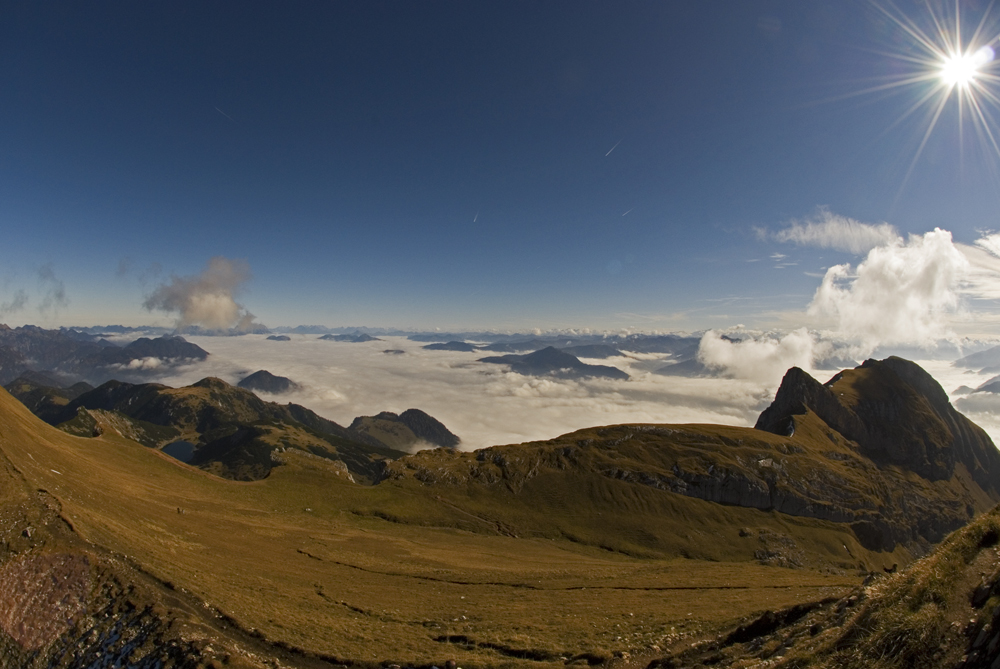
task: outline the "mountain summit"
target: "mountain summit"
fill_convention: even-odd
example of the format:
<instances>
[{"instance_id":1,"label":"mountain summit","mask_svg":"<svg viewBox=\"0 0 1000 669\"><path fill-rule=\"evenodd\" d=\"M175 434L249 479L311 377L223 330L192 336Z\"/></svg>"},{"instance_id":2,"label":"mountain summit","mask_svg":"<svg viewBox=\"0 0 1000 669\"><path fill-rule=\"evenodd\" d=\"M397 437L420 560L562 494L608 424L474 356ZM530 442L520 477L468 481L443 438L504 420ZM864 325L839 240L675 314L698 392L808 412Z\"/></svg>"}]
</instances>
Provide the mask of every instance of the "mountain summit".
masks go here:
<instances>
[{"instance_id":1,"label":"mountain summit","mask_svg":"<svg viewBox=\"0 0 1000 669\"><path fill-rule=\"evenodd\" d=\"M777 434L790 435L794 433L797 419L812 414L832 429L858 445L859 453L881 465L896 465L910 470L931 481L951 479L957 465L962 465L980 486L995 494L1000 491L996 477L1000 471L1000 453L984 431L952 407L944 390L930 375L914 363L895 356L881 361L868 360L857 368L840 372L825 384L821 384L799 368L792 368L786 374L773 402L760 416L755 428Z\"/></svg>"}]
</instances>

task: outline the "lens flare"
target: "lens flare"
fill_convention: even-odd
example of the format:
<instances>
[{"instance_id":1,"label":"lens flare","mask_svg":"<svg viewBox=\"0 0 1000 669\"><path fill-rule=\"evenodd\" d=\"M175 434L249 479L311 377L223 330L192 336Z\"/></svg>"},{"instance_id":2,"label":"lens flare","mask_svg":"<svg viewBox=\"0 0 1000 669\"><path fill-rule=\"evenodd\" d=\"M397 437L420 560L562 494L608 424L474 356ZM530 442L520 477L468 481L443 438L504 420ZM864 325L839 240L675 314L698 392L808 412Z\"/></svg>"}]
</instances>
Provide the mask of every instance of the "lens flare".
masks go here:
<instances>
[{"instance_id":1,"label":"lens flare","mask_svg":"<svg viewBox=\"0 0 1000 669\"><path fill-rule=\"evenodd\" d=\"M983 68L994 60L995 52L990 46L984 45L973 53L955 54L947 57L941 65L940 76L942 80L949 88L957 86L967 87L975 81Z\"/></svg>"}]
</instances>

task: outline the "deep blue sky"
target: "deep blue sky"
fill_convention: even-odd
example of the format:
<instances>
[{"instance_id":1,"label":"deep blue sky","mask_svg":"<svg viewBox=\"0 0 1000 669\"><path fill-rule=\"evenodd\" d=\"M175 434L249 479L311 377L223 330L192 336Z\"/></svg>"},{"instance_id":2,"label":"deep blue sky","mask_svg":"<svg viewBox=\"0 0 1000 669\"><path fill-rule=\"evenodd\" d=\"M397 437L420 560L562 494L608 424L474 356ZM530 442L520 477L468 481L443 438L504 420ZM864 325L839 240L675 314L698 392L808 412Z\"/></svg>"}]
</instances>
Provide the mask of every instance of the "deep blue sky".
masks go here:
<instances>
[{"instance_id":1,"label":"deep blue sky","mask_svg":"<svg viewBox=\"0 0 1000 669\"><path fill-rule=\"evenodd\" d=\"M144 323L165 319L142 309L143 299L161 280L198 273L213 255L246 260L254 274L239 298L266 325L320 324L431 327L619 327L686 329L768 320L766 313L805 308L826 265L853 259L760 240L753 228L776 230L816 214L817 206L867 223L890 222L905 234L945 228L964 243L997 226L998 180L976 145L958 143L950 106L908 180L904 179L927 119L922 111L892 126L920 94L845 96L900 68L885 52L912 51L904 34L866 2L848 0L616 2L177 2L29 3L0 0L0 299L8 308L0 320L51 324ZM769 257L779 251L800 263L776 269ZM923 3L900 2L920 22ZM976 20L981 2L962 2ZM61 280L66 300L51 298Z\"/></svg>"}]
</instances>

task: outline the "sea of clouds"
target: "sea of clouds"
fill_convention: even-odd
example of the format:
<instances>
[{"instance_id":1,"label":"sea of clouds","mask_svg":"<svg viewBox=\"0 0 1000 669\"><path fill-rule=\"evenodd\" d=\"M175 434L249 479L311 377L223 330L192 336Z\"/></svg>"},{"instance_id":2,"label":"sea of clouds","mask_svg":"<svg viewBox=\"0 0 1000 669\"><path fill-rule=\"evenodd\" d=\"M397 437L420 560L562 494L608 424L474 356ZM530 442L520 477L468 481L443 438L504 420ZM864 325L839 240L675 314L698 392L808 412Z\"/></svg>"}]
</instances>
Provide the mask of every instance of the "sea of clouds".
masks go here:
<instances>
[{"instance_id":1,"label":"sea of clouds","mask_svg":"<svg viewBox=\"0 0 1000 669\"><path fill-rule=\"evenodd\" d=\"M437 418L462 439L461 448L469 450L493 445L547 439L585 427L625 423L706 423L752 426L760 412L770 403L788 361L780 356L786 349L793 359L810 340L804 333L793 334L794 342L746 340L759 362L740 361L755 376L739 378L693 378L666 376L651 371L669 363L669 355L639 354L585 362L613 365L628 372L632 378L626 381L599 379L570 380L519 375L500 365L477 362L488 352L430 351L404 337L384 337L379 341L352 343L320 340L317 335L291 335L290 341L272 341L261 335L186 338L211 353L205 362L162 370L156 381L173 386L187 385L211 375L233 384L261 368L301 384L299 391L281 395L259 394L266 400L299 403L345 426L356 416L418 408ZM950 392L962 385L977 387L991 376L955 367L947 359L918 361ZM1000 443L1000 420L994 406L968 406L967 413ZM806 359L797 360L820 381L827 381L836 370L812 370Z\"/></svg>"},{"instance_id":2,"label":"sea of clouds","mask_svg":"<svg viewBox=\"0 0 1000 669\"><path fill-rule=\"evenodd\" d=\"M211 353L207 361L174 369L156 380L174 386L187 385L210 375L234 384L259 368L291 379L303 387L299 391L278 396L260 394L267 400L299 403L336 422L347 425L355 416L418 408L440 420L461 439L464 449L550 438L588 426L624 423L679 423L688 422L751 425L772 396L759 382L743 379L685 378L657 375L651 371L666 364L664 355L638 354L587 362L617 366L632 375L629 381L601 379L570 380L525 376L508 371L507 366L477 362L490 352L425 351L423 343L396 336L365 343L322 341L315 335L290 335L291 341L271 341L261 334L235 337L186 337Z\"/></svg>"},{"instance_id":3,"label":"sea of clouds","mask_svg":"<svg viewBox=\"0 0 1000 669\"><path fill-rule=\"evenodd\" d=\"M290 341L273 341L260 334L225 337L196 336L188 338L212 354L204 363L179 367L143 361L139 365L169 385L187 385L209 375L234 383L260 369L291 379L302 386L298 392L268 399L297 402L336 422L348 423L356 416L418 408L438 418L462 439L464 449L550 438L583 427L621 423L675 423L694 422L751 425L771 400L787 368L798 365L823 382L850 362L897 353L918 362L938 380L959 407L1000 442L1000 395L954 393L960 387L978 388L992 375L952 365L953 360L996 343L1000 318L1000 234L983 231L973 245L954 242L950 232L940 229L905 236L889 223L863 223L820 208L811 219L791 222L779 230L758 229L758 236L763 242L833 250L850 261L824 268L814 297L802 312L786 314L786 321L799 324L781 331L711 330L702 334L697 360L709 376L694 378L654 373L672 361L667 354L634 354L586 363L614 365L631 375L628 381L601 379L570 380L519 375L505 366L477 362L487 353L430 351L402 336L362 343L323 341L315 335L291 335ZM193 326L236 333L255 331L254 316L235 298L250 275L247 264L217 256L199 276L173 277L150 293L144 307L176 315L178 329ZM986 334L969 337L957 334L958 327Z\"/></svg>"}]
</instances>

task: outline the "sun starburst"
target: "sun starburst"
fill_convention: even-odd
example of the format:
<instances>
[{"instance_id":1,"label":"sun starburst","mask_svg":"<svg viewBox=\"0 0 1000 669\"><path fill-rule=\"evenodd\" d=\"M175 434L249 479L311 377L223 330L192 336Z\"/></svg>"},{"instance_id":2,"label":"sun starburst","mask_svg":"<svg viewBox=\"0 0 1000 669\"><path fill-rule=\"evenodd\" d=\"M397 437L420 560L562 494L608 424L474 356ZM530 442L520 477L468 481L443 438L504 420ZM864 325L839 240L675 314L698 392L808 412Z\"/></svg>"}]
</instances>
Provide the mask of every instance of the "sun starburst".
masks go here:
<instances>
[{"instance_id":1,"label":"sun starburst","mask_svg":"<svg viewBox=\"0 0 1000 669\"><path fill-rule=\"evenodd\" d=\"M973 30L963 33L963 25L968 25L967 17L963 17L959 0L952 5L932 4L931 0L924 0L925 11L919 16L912 16L901 10L890 0L871 0L872 7L901 33L903 47L879 53L901 64L901 71L860 92L881 92L895 90L915 91L913 101L900 115L893 125L897 125L918 112L926 113L926 124L903 181L905 185L946 109L951 105L957 105L959 143L964 146L966 126L972 124L978 144L993 156L992 165L995 172L1000 153L998 125L995 114L1000 108L1000 78L997 74L996 48L1000 48L1000 34L993 11L994 0L981 15Z\"/></svg>"}]
</instances>

